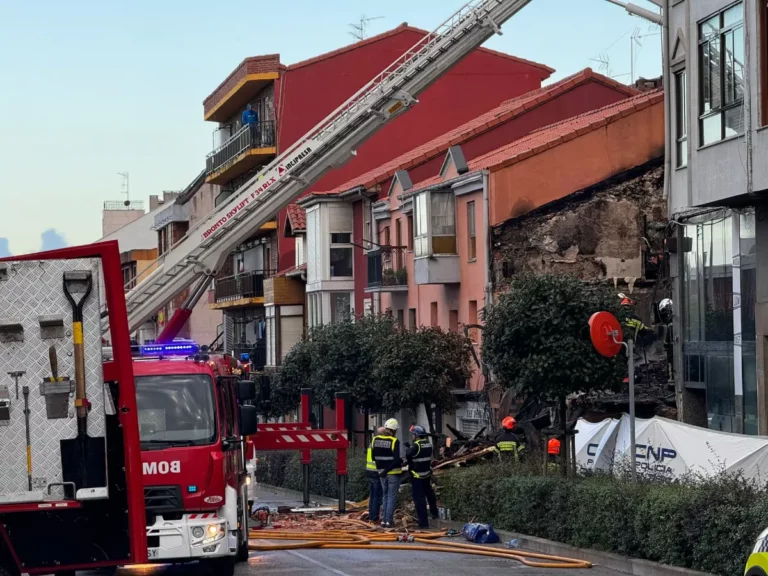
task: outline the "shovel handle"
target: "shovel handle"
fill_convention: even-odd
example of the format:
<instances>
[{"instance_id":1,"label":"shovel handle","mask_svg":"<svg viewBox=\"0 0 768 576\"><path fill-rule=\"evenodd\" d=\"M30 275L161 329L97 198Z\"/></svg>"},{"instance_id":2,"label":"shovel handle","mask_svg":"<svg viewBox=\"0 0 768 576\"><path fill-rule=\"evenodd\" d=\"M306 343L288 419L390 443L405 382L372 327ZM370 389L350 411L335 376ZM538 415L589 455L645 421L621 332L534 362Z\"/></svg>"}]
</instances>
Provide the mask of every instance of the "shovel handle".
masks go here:
<instances>
[{"instance_id":1,"label":"shovel handle","mask_svg":"<svg viewBox=\"0 0 768 576\"><path fill-rule=\"evenodd\" d=\"M49 348L49 359L53 381L58 381L58 363L56 349L52 344Z\"/></svg>"},{"instance_id":2,"label":"shovel handle","mask_svg":"<svg viewBox=\"0 0 768 576\"><path fill-rule=\"evenodd\" d=\"M75 404L78 423L78 433L81 438L87 434L87 422L88 404L86 396L85 367L83 336L83 306L92 289L92 277L89 273L83 278L72 278L73 282L85 280L86 284L85 290L79 300L75 299L71 291L66 272L63 279L64 293L71 305L73 317L73 334L75 369Z\"/></svg>"}]
</instances>

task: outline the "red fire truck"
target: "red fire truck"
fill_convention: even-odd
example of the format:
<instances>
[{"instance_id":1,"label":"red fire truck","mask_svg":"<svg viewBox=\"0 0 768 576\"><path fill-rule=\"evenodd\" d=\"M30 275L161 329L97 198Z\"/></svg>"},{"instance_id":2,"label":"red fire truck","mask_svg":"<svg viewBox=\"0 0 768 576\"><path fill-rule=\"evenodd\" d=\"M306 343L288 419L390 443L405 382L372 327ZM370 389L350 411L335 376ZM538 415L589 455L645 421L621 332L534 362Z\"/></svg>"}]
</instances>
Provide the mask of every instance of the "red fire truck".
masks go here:
<instances>
[{"instance_id":1,"label":"red fire truck","mask_svg":"<svg viewBox=\"0 0 768 576\"><path fill-rule=\"evenodd\" d=\"M256 407L247 403L255 397L255 382L240 380L221 359L212 360L193 343L175 341L169 344L142 346L142 358L134 360L135 384L141 442L149 561L158 563L200 561L214 574L225 576L233 573L236 561L244 561L248 558L247 536L248 503L244 437L256 432Z\"/></svg>"}]
</instances>

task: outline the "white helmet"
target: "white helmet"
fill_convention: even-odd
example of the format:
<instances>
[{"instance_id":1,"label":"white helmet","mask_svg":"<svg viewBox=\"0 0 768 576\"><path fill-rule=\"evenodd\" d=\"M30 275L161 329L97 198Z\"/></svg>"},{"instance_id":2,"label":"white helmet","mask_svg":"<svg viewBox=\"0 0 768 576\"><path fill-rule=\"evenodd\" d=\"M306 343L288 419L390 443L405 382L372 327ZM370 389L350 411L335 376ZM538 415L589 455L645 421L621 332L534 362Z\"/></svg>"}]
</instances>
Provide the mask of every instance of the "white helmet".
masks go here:
<instances>
[{"instance_id":1,"label":"white helmet","mask_svg":"<svg viewBox=\"0 0 768 576\"><path fill-rule=\"evenodd\" d=\"M385 422L384 427L388 429L393 431L397 431L399 427L399 425L396 419L392 418L390 418Z\"/></svg>"}]
</instances>

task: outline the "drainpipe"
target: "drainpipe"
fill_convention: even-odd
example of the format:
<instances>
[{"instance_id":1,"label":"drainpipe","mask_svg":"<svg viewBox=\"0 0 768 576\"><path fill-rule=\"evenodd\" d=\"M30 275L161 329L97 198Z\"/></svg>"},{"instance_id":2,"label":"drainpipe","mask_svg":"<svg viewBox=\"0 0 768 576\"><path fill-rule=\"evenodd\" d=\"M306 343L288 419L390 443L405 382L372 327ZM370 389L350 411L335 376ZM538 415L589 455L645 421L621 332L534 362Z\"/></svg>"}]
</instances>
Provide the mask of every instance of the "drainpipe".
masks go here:
<instances>
[{"instance_id":1,"label":"drainpipe","mask_svg":"<svg viewBox=\"0 0 768 576\"><path fill-rule=\"evenodd\" d=\"M492 286L491 256L492 252L492 237L490 225L489 194L489 173L485 169L482 174L483 184L484 229L486 250L485 260L486 274L485 283L485 292L486 306L490 305L493 301Z\"/></svg>"},{"instance_id":2,"label":"drainpipe","mask_svg":"<svg viewBox=\"0 0 768 576\"><path fill-rule=\"evenodd\" d=\"M752 74L751 63L751 38L750 27L751 19L746 19L744 26L744 84L744 99L745 127L746 129L745 140L747 152L746 157L746 161L747 195L753 195L752 133L752 128L753 124L752 115L752 103L751 78Z\"/></svg>"},{"instance_id":3,"label":"drainpipe","mask_svg":"<svg viewBox=\"0 0 768 576\"><path fill-rule=\"evenodd\" d=\"M672 137L671 116L672 94L669 49L669 0L663 0L662 13L662 79L664 95L665 156L664 161L663 200L669 199L671 183L671 176L672 166L671 161ZM671 217L671 211L670 204L668 201L668 212Z\"/></svg>"}]
</instances>

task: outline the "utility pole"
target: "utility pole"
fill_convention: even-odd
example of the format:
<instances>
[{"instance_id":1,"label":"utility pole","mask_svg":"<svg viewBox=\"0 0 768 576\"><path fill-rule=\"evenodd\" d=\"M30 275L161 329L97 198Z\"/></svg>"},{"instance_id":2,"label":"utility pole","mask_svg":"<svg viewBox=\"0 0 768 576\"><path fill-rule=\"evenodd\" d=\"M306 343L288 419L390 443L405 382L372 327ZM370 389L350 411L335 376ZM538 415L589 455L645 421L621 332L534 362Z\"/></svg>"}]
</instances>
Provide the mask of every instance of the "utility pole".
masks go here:
<instances>
[{"instance_id":1,"label":"utility pole","mask_svg":"<svg viewBox=\"0 0 768 576\"><path fill-rule=\"evenodd\" d=\"M383 16L371 17L367 17L364 15L360 16L359 23L349 24L352 29L349 33L352 37L359 41L364 40L367 36L367 27L369 22L380 19L384 18Z\"/></svg>"}]
</instances>

